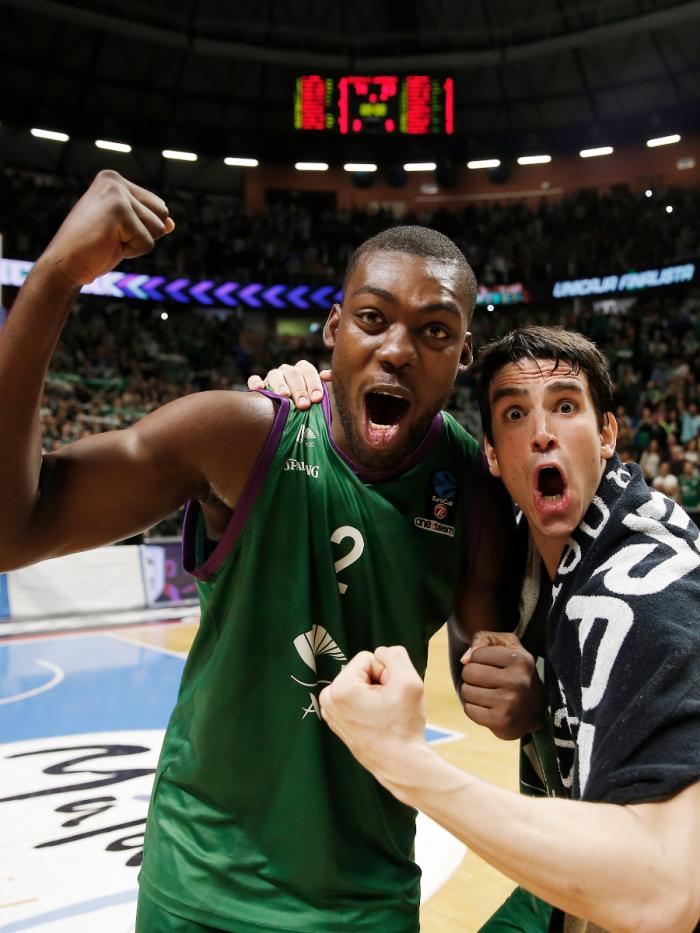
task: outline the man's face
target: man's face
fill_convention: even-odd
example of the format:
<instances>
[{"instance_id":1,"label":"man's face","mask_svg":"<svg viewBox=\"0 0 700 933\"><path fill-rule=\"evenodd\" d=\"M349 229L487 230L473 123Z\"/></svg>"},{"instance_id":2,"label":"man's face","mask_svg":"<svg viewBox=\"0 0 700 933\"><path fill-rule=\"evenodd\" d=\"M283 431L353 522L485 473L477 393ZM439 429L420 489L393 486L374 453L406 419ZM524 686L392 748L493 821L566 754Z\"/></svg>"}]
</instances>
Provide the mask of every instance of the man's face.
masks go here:
<instances>
[{"instance_id":1,"label":"man's face","mask_svg":"<svg viewBox=\"0 0 700 933\"><path fill-rule=\"evenodd\" d=\"M615 419L611 413L601 431L586 376L582 373L574 374L568 364L562 362L556 370L553 361L524 359L516 363L509 363L496 372L489 387L489 399L492 418L493 445L485 443L491 474L501 477L510 494L526 515L536 544L552 576L556 569L565 543L580 522L595 494L607 460L613 455L617 431Z\"/></svg>"},{"instance_id":2,"label":"man's face","mask_svg":"<svg viewBox=\"0 0 700 933\"><path fill-rule=\"evenodd\" d=\"M390 251L369 252L361 259L346 284L342 308L334 305L324 331L325 345L332 347L333 393L335 413L333 432L336 443L360 465L371 470L394 469L419 445L435 415L449 397L460 361L467 366L471 361L471 335L467 333L468 302L462 274L455 263Z\"/></svg>"}]
</instances>

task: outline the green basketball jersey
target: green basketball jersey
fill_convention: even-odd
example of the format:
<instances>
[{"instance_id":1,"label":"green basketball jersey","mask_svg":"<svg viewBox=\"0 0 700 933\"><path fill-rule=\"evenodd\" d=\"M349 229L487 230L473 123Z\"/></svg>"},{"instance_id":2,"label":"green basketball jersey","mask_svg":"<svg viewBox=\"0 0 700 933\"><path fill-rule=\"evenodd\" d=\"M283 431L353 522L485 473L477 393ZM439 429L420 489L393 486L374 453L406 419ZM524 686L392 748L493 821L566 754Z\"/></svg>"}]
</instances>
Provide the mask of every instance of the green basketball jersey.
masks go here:
<instances>
[{"instance_id":1,"label":"green basketball jersey","mask_svg":"<svg viewBox=\"0 0 700 933\"><path fill-rule=\"evenodd\" d=\"M201 625L188 659L156 773L140 881L146 894L165 909L213 927L245 933L267 930L407 933L418 929L419 870L413 861L415 812L397 801L362 768L320 718L318 695L358 650L403 643L421 675L425 672L428 640L450 615L478 528L478 486L484 467L478 444L447 414L438 415L420 446L400 468L387 474L367 474L356 468L330 438L330 407L328 397L306 412L291 410L287 400L280 401L272 430L222 540L208 558L203 551L203 524L197 504L190 505L185 528L185 560L200 579Z\"/></svg>"}]
</instances>

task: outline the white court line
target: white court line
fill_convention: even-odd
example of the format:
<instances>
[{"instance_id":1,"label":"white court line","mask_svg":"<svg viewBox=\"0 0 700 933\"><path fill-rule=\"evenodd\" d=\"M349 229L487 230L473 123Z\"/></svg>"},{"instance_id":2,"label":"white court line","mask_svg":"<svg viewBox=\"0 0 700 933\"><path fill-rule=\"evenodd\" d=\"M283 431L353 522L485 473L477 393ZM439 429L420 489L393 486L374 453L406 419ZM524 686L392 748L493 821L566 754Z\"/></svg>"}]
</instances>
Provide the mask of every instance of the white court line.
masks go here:
<instances>
[{"instance_id":1,"label":"white court line","mask_svg":"<svg viewBox=\"0 0 700 933\"><path fill-rule=\"evenodd\" d=\"M16 702L40 694L49 690L61 683L64 679L64 671L59 667L51 662L40 660L36 660L37 664L53 672L53 678L43 685L13 696L0 698L0 705Z\"/></svg>"}]
</instances>

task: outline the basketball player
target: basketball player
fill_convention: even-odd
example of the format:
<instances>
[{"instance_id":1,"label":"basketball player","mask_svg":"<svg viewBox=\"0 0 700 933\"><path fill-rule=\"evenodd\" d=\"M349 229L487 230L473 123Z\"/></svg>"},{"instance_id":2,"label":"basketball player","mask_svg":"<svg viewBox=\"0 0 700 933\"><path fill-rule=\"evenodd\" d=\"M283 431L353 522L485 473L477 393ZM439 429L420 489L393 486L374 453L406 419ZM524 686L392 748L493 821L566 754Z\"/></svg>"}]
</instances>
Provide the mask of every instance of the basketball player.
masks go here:
<instances>
[{"instance_id":1,"label":"basketball player","mask_svg":"<svg viewBox=\"0 0 700 933\"><path fill-rule=\"evenodd\" d=\"M137 923L139 933L310 931L411 933L418 929L419 870L412 860L415 814L380 788L321 721L317 695L355 652L389 642L402 643L419 671L425 669L428 639L455 607L463 635L507 617L502 576L508 571L498 509L478 445L441 409L458 368L471 362L469 323L476 295L473 273L451 240L419 227L386 233L361 246L349 264L342 307L334 305L324 331L335 371L334 392L310 412L292 412L288 400L255 393L207 392L179 399L124 430L86 438L42 457L38 427L42 387L55 343L80 287L125 259L145 253L175 226L162 199L110 172L102 172L73 209L27 278L0 337L0 433L6 442L0 465L4 504L0 535L0 567L4 570L123 539L151 526L189 499L184 536L185 565L197 576L202 614L157 769L147 827Z\"/></svg>"},{"instance_id":2,"label":"basketball player","mask_svg":"<svg viewBox=\"0 0 700 933\"><path fill-rule=\"evenodd\" d=\"M490 932L539 930L690 933L700 918L700 657L700 534L681 507L648 488L637 465L622 463L615 453L617 427L611 411L612 386L603 357L585 337L557 329L526 326L485 348L480 361L480 399L490 471L501 478L524 514L545 576L540 590L535 576L525 584L526 624L539 627L551 718L551 736L535 748L556 749L556 768L548 769L544 756L532 759L551 790L569 799L533 799L506 791L450 766L424 743L423 684L402 647L360 653L321 695L322 715L358 758L398 800L425 811L522 887L483 929Z\"/></svg>"}]
</instances>

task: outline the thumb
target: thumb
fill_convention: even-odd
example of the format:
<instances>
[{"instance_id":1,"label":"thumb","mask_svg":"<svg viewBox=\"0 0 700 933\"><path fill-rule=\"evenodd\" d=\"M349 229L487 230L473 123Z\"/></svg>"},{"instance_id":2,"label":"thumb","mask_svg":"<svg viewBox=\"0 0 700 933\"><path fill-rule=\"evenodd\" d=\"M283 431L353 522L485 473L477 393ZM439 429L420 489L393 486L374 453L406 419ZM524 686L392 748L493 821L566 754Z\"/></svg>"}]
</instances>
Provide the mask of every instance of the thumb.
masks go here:
<instances>
[{"instance_id":1,"label":"thumb","mask_svg":"<svg viewBox=\"0 0 700 933\"><path fill-rule=\"evenodd\" d=\"M521 643L515 634L511 632L497 632L479 631L473 637L470 648L465 653L460 660L462 664L466 664L471 660L473 652L482 647L491 646L497 646L509 648L517 648L521 647Z\"/></svg>"},{"instance_id":2,"label":"thumb","mask_svg":"<svg viewBox=\"0 0 700 933\"><path fill-rule=\"evenodd\" d=\"M324 369L319 372L319 375L322 381L327 382L332 381L332 370Z\"/></svg>"}]
</instances>

